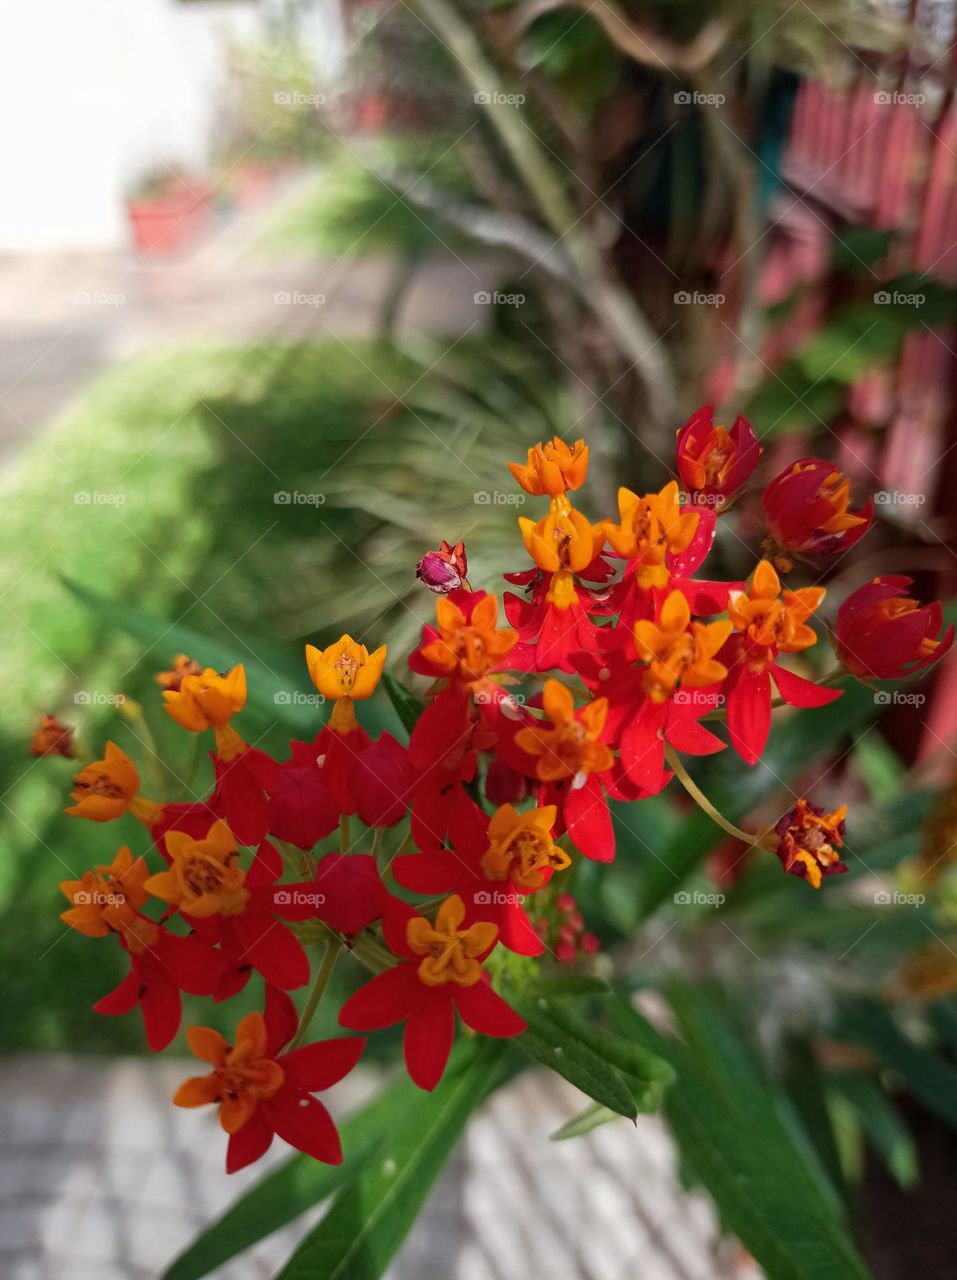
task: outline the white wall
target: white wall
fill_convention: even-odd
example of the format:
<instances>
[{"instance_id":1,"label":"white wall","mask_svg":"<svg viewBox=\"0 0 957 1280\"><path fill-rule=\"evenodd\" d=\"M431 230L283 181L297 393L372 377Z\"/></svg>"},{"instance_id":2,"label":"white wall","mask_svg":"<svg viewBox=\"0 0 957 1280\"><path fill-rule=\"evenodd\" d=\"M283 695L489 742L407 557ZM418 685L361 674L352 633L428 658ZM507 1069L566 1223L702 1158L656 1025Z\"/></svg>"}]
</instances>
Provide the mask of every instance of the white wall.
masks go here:
<instances>
[{"instance_id":1,"label":"white wall","mask_svg":"<svg viewBox=\"0 0 957 1280\"><path fill-rule=\"evenodd\" d=\"M142 173L162 161L202 167L212 141L224 83L224 51L230 39L255 39L268 6L251 0L28 0L22 4L4 4L0 25L0 251L118 247L128 241L123 196Z\"/></svg>"}]
</instances>

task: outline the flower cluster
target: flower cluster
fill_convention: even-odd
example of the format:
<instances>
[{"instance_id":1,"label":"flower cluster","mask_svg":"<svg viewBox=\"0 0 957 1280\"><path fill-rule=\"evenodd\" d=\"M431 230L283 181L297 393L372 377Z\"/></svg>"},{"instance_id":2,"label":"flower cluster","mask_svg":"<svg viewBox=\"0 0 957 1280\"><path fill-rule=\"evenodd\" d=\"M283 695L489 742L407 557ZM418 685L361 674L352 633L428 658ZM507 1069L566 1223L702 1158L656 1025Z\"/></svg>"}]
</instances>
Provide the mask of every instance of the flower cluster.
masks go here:
<instances>
[{"instance_id":1,"label":"flower cluster","mask_svg":"<svg viewBox=\"0 0 957 1280\"><path fill-rule=\"evenodd\" d=\"M815 680L792 665L819 641L814 626L825 588L781 584L795 562L822 564L864 535L872 519L871 505L851 512L848 480L823 459L803 458L766 486L766 553L745 583L695 577L712 547L718 518L736 501L759 461L759 443L743 417L726 431L705 408L678 433L675 479L651 494L619 490L616 516L593 523L571 500L587 478L589 455L584 441L539 444L510 469L523 490L548 505L539 518L518 520L530 564L505 576L520 593L471 589L464 545L445 543L420 559L415 574L436 595L435 616L407 661L426 692L405 746L387 731L371 738L356 710L380 686L387 655L346 635L326 647L305 646L307 672L331 712L311 741L291 741L287 760L248 744L237 727L248 694L242 665L220 674L182 655L158 679L166 712L187 734L212 733L214 786L206 798L167 803L144 797L136 764L115 742L76 773L69 814L104 824L128 814L146 829L145 853L122 846L112 860L60 885L69 903L63 922L91 938L113 938L129 968L121 983L93 1007L102 1014L141 1012L150 1049L164 1049L180 1029L182 992L226 1001L254 981L261 1010L242 1017L231 1043L206 1026L187 1030L189 1048L210 1070L183 1083L173 1100L182 1107L217 1104L232 1171L263 1155L275 1134L321 1161L342 1159L337 1132L318 1094L347 1074L361 1058L366 1034L402 1022L405 1064L414 1083L430 1091L443 1075L459 1020L480 1036L509 1037L523 1033L526 1023L499 991L503 952L570 963L597 951L566 878L576 856L607 863L616 855L609 801L638 801L659 793L675 775L730 833L777 854L785 870L814 885L843 870L844 807L829 814L803 798L774 827L753 838L724 822L698 790L680 759L730 749L752 766L765 748L776 694L794 707L820 707L842 695L831 677ZM953 642L937 604L921 606L908 595L908 578L875 578L848 597L836 617L837 677L902 678L939 660ZM372 974L340 1007L338 1024L351 1035L306 1044L309 1023L342 950ZM68 730L48 717L32 749L69 755ZM327 948L314 976L306 948L315 942ZM311 986L300 1013L287 993Z\"/></svg>"}]
</instances>

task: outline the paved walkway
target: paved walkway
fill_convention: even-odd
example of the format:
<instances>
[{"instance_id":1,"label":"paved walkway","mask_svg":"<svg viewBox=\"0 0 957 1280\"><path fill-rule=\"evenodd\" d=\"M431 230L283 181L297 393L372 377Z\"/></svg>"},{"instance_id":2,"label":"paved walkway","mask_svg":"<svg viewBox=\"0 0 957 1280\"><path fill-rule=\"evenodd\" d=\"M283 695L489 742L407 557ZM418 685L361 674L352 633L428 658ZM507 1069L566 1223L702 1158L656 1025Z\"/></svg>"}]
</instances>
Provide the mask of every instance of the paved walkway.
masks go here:
<instances>
[{"instance_id":1,"label":"paved walkway","mask_svg":"<svg viewBox=\"0 0 957 1280\"><path fill-rule=\"evenodd\" d=\"M157 345L180 345L196 341L249 344L261 339L370 337L376 330L384 301L394 281L395 265L387 258L366 256L329 261L301 249L287 253L263 250L258 243L264 226L285 204L299 199L315 174L288 178L263 205L234 215L209 214L206 230L191 248L175 254L87 253L0 256L0 462L27 441L86 384L111 365ZM489 308L475 305L474 294L494 286L499 272L493 260L466 263L436 240L433 254L420 271L401 308L400 327L412 332L458 334L487 319Z\"/></svg>"},{"instance_id":2,"label":"paved walkway","mask_svg":"<svg viewBox=\"0 0 957 1280\"><path fill-rule=\"evenodd\" d=\"M389 1272L389 1280L520 1280L540 1275L552 1280L759 1280L734 1247L718 1244L713 1210L703 1197L685 1195L677 1186L672 1144L657 1117L611 1123L582 1138L555 1144L547 1136L584 1104L582 1096L552 1075L534 1071L499 1091L469 1125L466 1137ZM278 1140L261 1165L229 1177L223 1172L224 1144L213 1114L183 1111L168 1104L171 1091L196 1065L184 1061L29 1056L0 1062L0 1271L5 1280L155 1280L174 1255L287 1150ZM265 1280L276 1275L316 1211L216 1273L219 1280ZM373 1084L368 1075L330 1092L330 1108L340 1118Z\"/></svg>"}]
</instances>

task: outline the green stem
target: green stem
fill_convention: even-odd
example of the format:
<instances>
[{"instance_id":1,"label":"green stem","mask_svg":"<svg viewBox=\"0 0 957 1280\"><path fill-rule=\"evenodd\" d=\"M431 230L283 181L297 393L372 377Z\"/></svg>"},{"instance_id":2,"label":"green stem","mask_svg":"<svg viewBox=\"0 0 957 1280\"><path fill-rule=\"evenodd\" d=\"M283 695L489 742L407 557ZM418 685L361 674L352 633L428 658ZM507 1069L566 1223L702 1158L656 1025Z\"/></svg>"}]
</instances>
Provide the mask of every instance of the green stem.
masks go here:
<instances>
[{"instance_id":1,"label":"green stem","mask_svg":"<svg viewBox=\"0 0 957 1280\"><path fill-rule=\"evenodd\" d=\"M749 846L759 845L764 833L749 833L733 824L720 813L689 775L678 755L671 747L666 745L665 756L668 764L686 791L701 809L720 827L733 837Z\"/></svg>"},{"instance_id":2,"label":"green stem","mask_svg":"<svg viewBox=\"0 0 957 1280\"><path fill-rule=\"evenodd\" d=\"M298 1048L303 1040L309 1025L321 1000L330 978L342 945L338 938L330 937L323 959L300 1017L298 1028L288 1051Z\"/></svg>"},{"instance_id":3,"label":"green stem","mask_svg":"<svg viewBox=\"0 0 957 1280\"><path fill-rule=\"evenodd\" d=\"M384 838L385 828L375 828L373 839L372 854L378 865L380 864Z\"/></svg>"},{"instance_id":4,"label":"green stem","mask_svg":"<svg viewBox=\"0 0 957 1280\"><path fill-rule=\"evenodd\" d=\"M340 853L344 854L349 852L350 848L350 815L344 814L340 817L339 832L339 843Z\"/></svg>"}]
</instances>

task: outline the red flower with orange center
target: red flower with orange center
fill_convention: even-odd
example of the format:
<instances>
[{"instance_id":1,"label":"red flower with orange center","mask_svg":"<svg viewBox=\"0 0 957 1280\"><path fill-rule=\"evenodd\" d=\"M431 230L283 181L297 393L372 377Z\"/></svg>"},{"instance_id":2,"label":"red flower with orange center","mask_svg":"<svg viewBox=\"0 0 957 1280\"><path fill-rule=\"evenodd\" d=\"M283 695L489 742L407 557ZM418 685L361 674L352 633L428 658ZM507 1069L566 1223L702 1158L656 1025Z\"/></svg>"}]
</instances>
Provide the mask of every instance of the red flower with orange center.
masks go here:
<instances>
[{"instance_id":1,"label":"red flower with orange center","mask_svg":"<svg viewBox=\"0 0 957 1280\"><path fill-rule=\"evenodd\" d=\"M788 552L809 556L828 555L849 549L868 531L873 519L873 499L857 513L850 511L850 481L828 461L812 457L800 459L767 486L763 498L769 533L769 549L778 567L785 571L791 568Z\"/></svg>"},{"instance_id":2,"label":"red flower with orange center","mask_svg":"<svg viewBox=\"0 0 957 1280\"><path fill-rule=\"evenodd\" d=\"M455 592L436 600L436 627L424 627L421 647L410 657L410 667L419 673L448 679L461 688L470 688L498 667L517 641L517 633L509 628L497 629L498 601L496 596L482 592Z\"/></svg>"},{"instance_id":3,"label":"red flower with orange center","mask_svg":"<svg viewBox=\"0 0 957 1280\"><path fill-rule=\"evenodd\" d=\"M558 680L547 680L543 694L543 706L551 727L540 726L521 728L515 736L516 746L536 758L536 774L539 779L547 782L570 778L578 774L603 772L611 768L614 760L611 750L601 739L608 711L607 698L595 698L576 712L571 691Z\"/></svg>"},{"instance_id":4,"label":"red flower with orange center","mask_svg":"<svg viewBox=\"0 0 957 1280\"><path fill-rule=\"evenodd\" d=\"M641 588L666 587L670 581L669 557L687 551L699 530L700 512L682 510L677 482L671 481L659 492L640 496L625 487L618 491L619 520L617 524L606 522L605 529L607 539L616 551L634 562L637 582Z\"/></svg>"},{"instance_id":5,"label":"red flower with orange center","mask_svg":"<svg viewBox=\"0 0 957 1280\"><path fill-rule=\"evenodd\" d=\"M706 624L691 621L690 607L684 594L674 590L667 597L661 609L658 621L640 620L633 626L638 657L648 664L643 681L643 688L655 702L664 702L680 684L693 688L704 688L719 682L727 676L727 668L714 659L733 629L731 621Z\"/></svg>"},{"instance_id":6,"label":"red flower with orange center","mask_svg":"<svg viewBox=\"0 0 957 1280\"><path fill-rule=\"evenodd\" d=\"M730 431L713 422L713 407L709 405L697 411L679 431L676 452L678 470L691 502L713 505L720 511L745 483L757 464L761 450L750 424L743 416L737 417Z\"/></svg>"}]
</instances>

